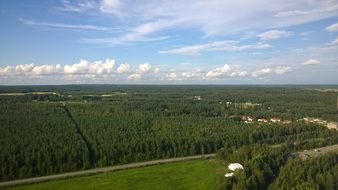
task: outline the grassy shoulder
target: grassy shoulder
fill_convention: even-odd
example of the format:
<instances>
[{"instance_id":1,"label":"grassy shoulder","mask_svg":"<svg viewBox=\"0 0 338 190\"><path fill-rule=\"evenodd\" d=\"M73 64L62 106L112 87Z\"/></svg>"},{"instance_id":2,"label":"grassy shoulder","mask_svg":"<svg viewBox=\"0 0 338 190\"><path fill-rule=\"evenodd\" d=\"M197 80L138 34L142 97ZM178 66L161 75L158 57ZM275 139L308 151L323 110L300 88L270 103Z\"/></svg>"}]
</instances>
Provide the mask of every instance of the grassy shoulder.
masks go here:
<instances>
[{"instance_id":1,"label":"grassy shoulder","mask_svg":"<svg viewBox=\"0 0 338 190\"><path fill-rule=\"evenodd\" d=\"M186 161L146 167L131 169L99 174L88 176L78 177L47 182L20 186L9 188L12 189L29 189L35 190L44 189L70 189L74 190L99 189L103 190L106 189L136 189L140 190L145 189L158 189L162 190L171 189L192 189L197 190L212 189L216 189L220 178L224 175L224 170L225 168L221 161L213 159L207 160L200 160Z\"/></svg>"}]
</instances>

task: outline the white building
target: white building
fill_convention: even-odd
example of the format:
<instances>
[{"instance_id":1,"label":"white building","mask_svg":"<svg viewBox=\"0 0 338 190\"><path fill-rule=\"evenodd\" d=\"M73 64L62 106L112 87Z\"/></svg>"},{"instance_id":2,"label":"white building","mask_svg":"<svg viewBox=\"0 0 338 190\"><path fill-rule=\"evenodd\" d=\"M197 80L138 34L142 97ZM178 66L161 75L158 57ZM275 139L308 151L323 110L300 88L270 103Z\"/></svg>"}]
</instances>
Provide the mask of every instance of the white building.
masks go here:
<instances>
[{"instance_id":1,"label":"white building","mask_svg":"<svg viewBox=\"0 0 338 190\"><path fill-rule=\"evenodd\" d=\"M242 169L243 171L244 167L240 164L238 163L232 163L230 164L229 164L228 168L232 171L239 170L237 169Z\"/></svg>"}]
</instances>

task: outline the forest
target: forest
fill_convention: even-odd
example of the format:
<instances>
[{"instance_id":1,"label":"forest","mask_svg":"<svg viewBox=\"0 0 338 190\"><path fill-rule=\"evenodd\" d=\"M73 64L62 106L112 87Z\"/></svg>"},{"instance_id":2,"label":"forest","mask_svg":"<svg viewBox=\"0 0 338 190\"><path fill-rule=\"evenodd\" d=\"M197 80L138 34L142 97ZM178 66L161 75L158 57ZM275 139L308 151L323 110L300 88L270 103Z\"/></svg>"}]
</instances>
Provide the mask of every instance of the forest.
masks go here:
<instances>
[{"instance_id":1,"label":"forest","mask_svg":"<svg viewBox=\"0 0 338 190\"><path fill-rule=\"evenodd\" d=\"M287 189L314 189L332 190L338 188L338 152L328 153L322 156L312 158L305 160L301 160L298 158L292 158L290 155L292 150L285 146L276 148L272 148L265 145L250 145L248 146L243 146L237 149L223 148L218 153L221 158L225 160L226 163L239 162L244 164L244 170L235 171L235 177L225 178L220 182L220 189L230 190L251 189L249 190L260 189L282 190Z\"/></svg>"},{"instance_id":2,"label":"forest","mask_svg":"<svg viewBox=\"0 0 338 190\"><path fill-rule=\"evenodd\" d=\"M288 178L293 166L297 164L298 160L289 159L288 155L293 151L334 144L338 143L338 132L318 124L306 123L298 120L307 117L316 117L331 121L338 121L337 112L337 92L322 92L298 86L155 86L75 85L65 86L0 86L0 180L3 181L86 169L149 160L212 153L218 152L218 157L228 162L240 159L249 169L237 177L220 182L223 189L254 189L279 188L291 183L292 180L298 180L292 183L324 189L330 185L323 182L337 177L333 170L330 174L313 173L310 183L306 183L308 178ZM311 166L325 162L328 167L337 166L337 156L333 154L323 158L305 161L307 164L297 171L301 176ZM272 118L273 116L291 122L287 124L279 123L258 123L257 118ZM246 123L233 117L249 116L254 118L254 122ZM272 149L270 145L281 145ZM313 171L324 169L320 168Z\"/></svg>"}]
</instances>

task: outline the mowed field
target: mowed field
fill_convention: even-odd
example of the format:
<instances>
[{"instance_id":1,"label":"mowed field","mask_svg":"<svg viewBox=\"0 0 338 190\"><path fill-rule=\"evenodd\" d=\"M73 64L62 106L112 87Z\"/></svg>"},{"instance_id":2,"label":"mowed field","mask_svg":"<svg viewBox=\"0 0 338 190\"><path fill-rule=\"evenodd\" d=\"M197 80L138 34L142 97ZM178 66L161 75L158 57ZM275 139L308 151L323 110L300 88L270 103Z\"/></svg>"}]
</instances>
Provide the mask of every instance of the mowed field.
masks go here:
<instances>
[{"instance_id":1,"label":"mowed field","mask_svg":"<svg viewBox=\"0 0 338 190\"><path fill-rule=\"evenodd\" d=\"M225 167L220 160L212 159L207 160L203 159L201 160L185 161L181 162L158 165L118 171L92 175L90 176L78 177L66 179L35 184L31 184L8 188L11 189L30 189L35 190L44 189L42 190L51 189L55 190L60 189L85 190L98 189L102 190L107 189L111 190L114 189L129 189L146 190L151 189L153 190L158 189L162 190L173 189L178 189L209 190L216 189L219 179L224 176Z\"/></svg>"}]
</instances>

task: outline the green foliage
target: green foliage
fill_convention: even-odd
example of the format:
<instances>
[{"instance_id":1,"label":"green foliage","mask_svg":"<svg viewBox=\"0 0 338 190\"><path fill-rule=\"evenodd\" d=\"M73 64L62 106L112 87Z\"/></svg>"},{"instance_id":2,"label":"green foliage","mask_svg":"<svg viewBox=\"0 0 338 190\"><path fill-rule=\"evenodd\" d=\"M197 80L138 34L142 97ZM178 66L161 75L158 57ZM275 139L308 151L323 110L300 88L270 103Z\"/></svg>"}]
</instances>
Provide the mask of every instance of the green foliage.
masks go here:
<instances>
[{"instance_id":1,"label":"green foliage","mask_svg":"<svg viewBox=\"0 0 338 190\"><path fill-rule=\"evenodd\" d=\"M336 99L337 93L304 90L300 88L288 87L244 86L153 86L67 85L65 86L34 86L0 87L0 93L21 92L27 94L20 96L0 95L0 180L4 180L36 176L90 168L107 166L146 160L202 154L213 153L223 147L227 150L253 144L285 144L291 150L321 146L338 142L337 132L325 128L321 126L296 122L296 120L305 116L320 117L337 121ZM256 158L242 154L239 158L252 160L246 164L252 168L250 181L244 186L266 187L266 180L271 180L271 176L276 170L274 163L267 163L266 155ZM258 117L278 117L294 121L289 125L275 124L263 125L258 123L246 124L242 121L229 119L230 115ZM252 102L256 106L242 106L246 102ZM36 92L57 92L53 94L42 94ZM264 169L264 173L256 173L257 169ZM196 99L195 96L200 96L201 100ZM233 102L227 106L226 102ZM273 160L279 163L282 160Z\"/></svg>"},{"instance_id":2,"label":"green foliage","mask_svg":"<svg viewBox=\"0 0 338 190\"><path fill-rule=\"evenodd\" d=\"M88 158L88 152L85 145L67 117L64 111L60 105L41 103L17 103L19 104L0 105L0 121L1 125L0 140L0 179L4 180L8 179L50 174L81 169L89 167Z\"/></svg>"},{"instance_id":3,"label":"green foliage","mask_svg":"<svg viewBox=\"0 0 338 190\"><path fill-rule=\"evenodd\" d=\"M141 190L147 190L151 189L162 190L211 190L217 188L217 184L220 177L219 169L225 166L218 160L196 160L192 161L187 161L146 167L142 168L138 168L106 173L60 180L28 185L20 186L11 189L40 190L64 189L81 190L87 190L98 189L103 190L107 189L112 190L134 189Z\"/></svg>"},{"instance_id":4,"label":"green foliage","mask_svg":"<svg viewBox=\"0 0 338 190\"><path fill-rule=\"evenodd\" d=\"M285 147L279 148L270 148L264 145L252 145L248 146L243 146L237 149L236 148L228 149L221 149L217 155L222 158L228 163L237 162L242 163L244 167L244 171L235 171L234 177L226 178L224 182L224 189L228 190L241 189L248 189L252 190L257 189L267 189L270 183L274 180L275 176L279 171L280 166L284 164L288 158L289 153Z\"/></svg>"},{"instance_id":5,"label":"green foliage","mask_svg":"<svg viewBox=\"0 0 338 190\"><path fill-rule=\"evenodd\" d=\"M313 158L302 161L298 159L291 159L282 167L281 171L271 189L276 189L280 190L285 189L311 189L332 190L338 188L338 152L334 153L330 153L317 158Z\"/></svg>"}]
</instances>

